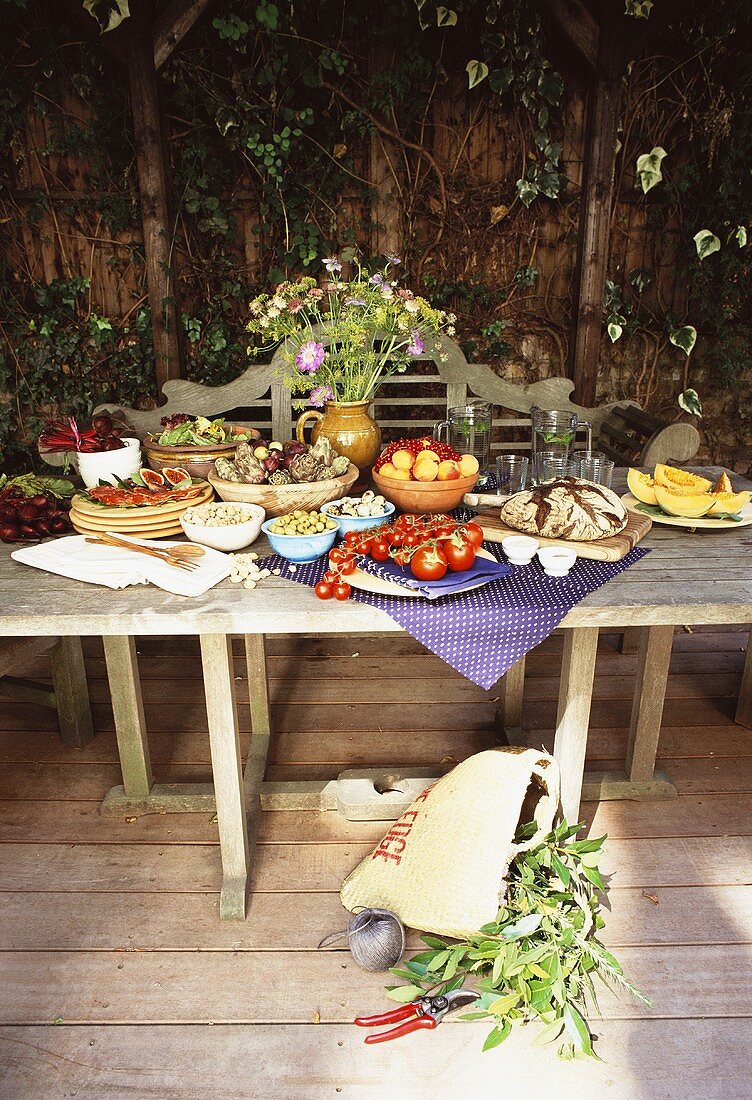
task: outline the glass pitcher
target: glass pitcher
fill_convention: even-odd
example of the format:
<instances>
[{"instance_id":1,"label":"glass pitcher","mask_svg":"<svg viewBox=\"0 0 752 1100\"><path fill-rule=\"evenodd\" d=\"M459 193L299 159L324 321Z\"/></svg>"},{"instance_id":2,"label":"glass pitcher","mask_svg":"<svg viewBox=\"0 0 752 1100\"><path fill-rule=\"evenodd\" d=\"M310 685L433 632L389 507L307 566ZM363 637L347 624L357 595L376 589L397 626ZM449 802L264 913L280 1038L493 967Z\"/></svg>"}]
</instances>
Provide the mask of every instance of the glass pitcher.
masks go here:
<instances>
[{"instance_id":1,"label":"glass pitcher","mask_svg":"<svg viewBox=\"0 0 752 1100\"><path fill-rule=\"evenodd\" d=\"M434 425L433 436L437 441L444 441L459 454L471 453L475 456L479 464L480 474L479 483L488 478L490 459L490 451L492 420L492 404L478 402L448 409L448 419Z\"/></svg>"},{"instance_id":2,"label":"glass pitcher","mask_svg":"<svg viewBox=\"0 0 752 1100\"><path fill-rule=\"evenodd\" d=\"M567 411L555 410L545 410L533 405L530 411L532 423L532 448L531 463L533 480L540 481L540 455L545 454L552 457L568 458L578 430L585 429L587 438L587 450L591 449L592 430L589 422L579 421L577 415Z\"/></svg>"}]
</instances>

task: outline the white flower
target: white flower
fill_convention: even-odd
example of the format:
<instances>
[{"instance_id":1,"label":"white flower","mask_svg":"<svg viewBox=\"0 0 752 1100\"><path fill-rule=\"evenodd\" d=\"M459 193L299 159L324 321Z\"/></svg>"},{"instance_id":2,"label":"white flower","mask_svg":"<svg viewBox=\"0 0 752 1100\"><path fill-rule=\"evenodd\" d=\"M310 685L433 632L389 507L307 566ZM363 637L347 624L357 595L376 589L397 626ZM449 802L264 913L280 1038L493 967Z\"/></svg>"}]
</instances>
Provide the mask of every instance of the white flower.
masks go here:
<instances>
[{"instance_id":1,"label":"white flower","mask_svg":"<svg viewBox=\"0 0 752 1100\"><path fill-rule=\"evenodd\" d=\"M269 326L270 322L269 318L266 316L261 317L259 324L261 328L265 328Z\"/></svg>"},{"instance_id":2,"label":"white flower","mask_svg":"<svg viewBox=\"0 0 752 1100\"><path fill-rule=\"evenodd\" d=\"M268 319L276 319L280 314L281 310L273 305L267 310L267 315Z\"/></svg>"},{"instance_id":3,"label":"white flower","mask_svg":"<svg viewBox=\"0 0 752 1100\"><path fill-rule=\"evenodd\" d=\"M405 300L404 307L406 311L412 314L416 314L419 312L420 308L419 304L413 300Z\"/></svg>"},{"instance_id":4,"label":"white flower","mask_svg":"<svg viewBox=\"0 0 752 1100\"><path fill-rule=\"evenodd\" d=\"M446 330L447 335L452 336L454 336L456 332L455 326L453 325L449 325Z\"/></svg>"},{"instance_id":5,"label":"white flower","mask_svg":"<svg viewBox=\"0 0 752 1100\"><path fill-rule=\"evenodd\" d=\"M285 299L278 295L276 295L272 298L271 305L278 310L282 310L286 304Z\"/></svg>"}]
</instances>

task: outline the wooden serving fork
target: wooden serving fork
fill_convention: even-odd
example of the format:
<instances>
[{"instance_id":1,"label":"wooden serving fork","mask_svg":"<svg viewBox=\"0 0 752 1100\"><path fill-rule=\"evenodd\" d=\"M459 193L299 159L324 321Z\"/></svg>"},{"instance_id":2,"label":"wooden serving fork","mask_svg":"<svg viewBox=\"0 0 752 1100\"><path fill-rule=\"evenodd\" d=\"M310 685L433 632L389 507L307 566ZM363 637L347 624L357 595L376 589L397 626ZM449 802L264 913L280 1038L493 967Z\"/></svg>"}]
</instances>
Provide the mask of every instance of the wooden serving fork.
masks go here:
<instances>
[{"instance_id":1,"label":"wooden serving fork","mask_svg":"<svg viewBox=\"0 0 752 1100\"><path fill-rule=\"evenodd\" d=\"M201 556L206 552L200 547L193 547L191 553L184 557L183 555L186 548L181 547L178 555L173 554L172 549L152 547L148 547L119 538L115 535L106 532L94 537L87 537L85 542L128 550L150 556L181 569L192 571L200 567L198 563L190 558Z\"/></svg>"}]
</instances>

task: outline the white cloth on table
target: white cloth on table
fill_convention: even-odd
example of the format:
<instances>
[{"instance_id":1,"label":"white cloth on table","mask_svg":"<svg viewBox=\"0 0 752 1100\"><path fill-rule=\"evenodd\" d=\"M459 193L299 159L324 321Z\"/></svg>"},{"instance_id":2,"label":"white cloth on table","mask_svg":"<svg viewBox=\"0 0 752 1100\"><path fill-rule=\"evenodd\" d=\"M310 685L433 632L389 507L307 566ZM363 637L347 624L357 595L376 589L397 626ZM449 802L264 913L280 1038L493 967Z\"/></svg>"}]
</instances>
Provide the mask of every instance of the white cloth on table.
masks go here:
<instances>
[{"instance_id":1,"label":"white cloth on table","mask_svg":"<svg viewBox=\"0 0 752 1100\"><path fill-rule=\"evenodd\" d=\"M31 547L25 547L12 552L11 557L18 562L73 579L118 589L137 584L151 583L176 595L187 596L200 596L230 575L231 565L229 556L206 546L204 556L190 559L200 566L194 570L183 570L158 559L119 548L88 543L85 535L73 535ZM137 544L165 549L175 545L186 545L173 541L135 539L118 533L117 537Z\"/></svg>"}]
</instances>

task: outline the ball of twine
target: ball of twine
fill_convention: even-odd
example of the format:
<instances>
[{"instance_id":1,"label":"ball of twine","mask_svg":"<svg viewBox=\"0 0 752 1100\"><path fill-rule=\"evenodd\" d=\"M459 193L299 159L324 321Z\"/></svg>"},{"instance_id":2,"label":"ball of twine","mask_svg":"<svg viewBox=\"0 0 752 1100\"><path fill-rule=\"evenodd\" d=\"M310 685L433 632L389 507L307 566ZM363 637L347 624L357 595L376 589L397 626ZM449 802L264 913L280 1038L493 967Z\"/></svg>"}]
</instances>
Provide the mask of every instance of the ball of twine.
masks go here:
<instances>
[{"instance_id":1,"label":"ball of twine","mask_svg":"<svg viewBox=\"0 0 752 1100\"><path fill-rule=\"evenodd\" d=\"M326 947L346 937L351 955L358 965L368 971L385 971L396 965L402 957L405 947L405 930L398 917L392 911L376 908L365 908L353 914L345 931L334 933L324 938L319 944L319 948Z\"/></svg>"}]
</instances>

